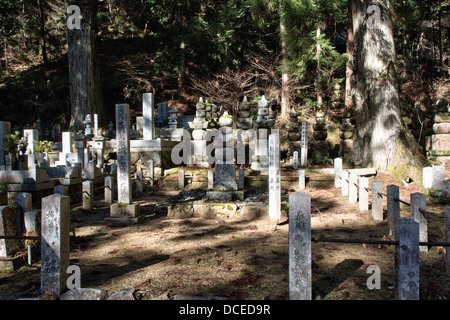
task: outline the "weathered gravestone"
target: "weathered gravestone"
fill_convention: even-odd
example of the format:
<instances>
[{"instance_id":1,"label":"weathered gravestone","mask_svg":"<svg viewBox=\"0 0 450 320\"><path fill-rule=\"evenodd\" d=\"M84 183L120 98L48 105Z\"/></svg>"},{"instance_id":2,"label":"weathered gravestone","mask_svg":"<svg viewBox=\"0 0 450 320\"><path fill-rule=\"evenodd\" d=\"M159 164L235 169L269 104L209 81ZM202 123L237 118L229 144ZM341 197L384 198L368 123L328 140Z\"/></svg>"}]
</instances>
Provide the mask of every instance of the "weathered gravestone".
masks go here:
<instances>
[{"instance_id":1,"label":"weathered gravestone","mask_svg":"<svg viewBox=\"0 0 450 320\"><path fill-rule=\"evenodd\" d=\"M362 211L367 211L369 208L369 194L368 185L369 187L368 178L366 177L360 177L359 180L359 209Z\"/></svg>"},{"instance_id":2,"label":"weathered gravestone","mask_svg":"<svg viewBox=\"0 0 450 320\"><path fill-rule=\"evenodd\" d=\"M341 182L342 164L342 158L336 158L335 160L334 158L335 181L334 179L335 188L337 188L341 187Z\"/></svg>"},{"instance_id":3,"label":"weathered gravestone","mask_svg":"<svg viewBox=\"0 0 450 320\"><path fill-rule=\"evenodd\" d=\"M431 189L432 187L433 175L433 171L432 167L426 167L424 168L423 169L423 187L426 189Z\"/></svg>"},{"instance_id":4,"label":"weathered gravestone","mask_svg":"<svg viewBox=\"0 0 450 320\"><path fill-rule=\"evenodd\" d=\"M442 191L443 189L443 182L445 179L445 167L443 166L433 166L432 169L432 187L434 191Z\"/></svg>"},{"instance_id":5,"label":"weathered gravestone","mask_svg":"<svg viewBox=\"0 0 450 320\"><path fill-rule=\"evenodd\" d=\"M419 223L419 233L420 231L419 240L421 242L428 242L428 232L427 219L424 215L420 210L426 211L426 195L418 192L417 192L410 195L410 209L411 219ZM425 252L429 251L427 246L420 246L420 251Z\"/></svg>"},{"instance_id":6,"label":"weathered gravestone","mask_svg":"<svg viewBox=\"0 0 450 320\"><path fill-rule=\"evenodd\" d=\"M151 140L155 139L155 135L154 114L154 98L152 93L144 93L143 96L143 139L146 140Z\"/></svg>"},{"instance_id":7,"label":"weathered gravestone","mask_svg":"<svg viewBox=\"0 0 450 320\"><path fill-rule=\"evenodd\" d=\"M420 273L419 268L419 223L407 218L398 219L396 226L395 237L399 243L395 248L395 284L394 295L397 300L419 300L419 277Z\"/></svg>"},{"instance_id":8,"label":"weathered gravestone","mask_svg":"<svg viewBox=\"0 0 450 320\"><path fill-rule=\"evenodd\" d=\"M294 151L293 156L293 169L296 170L298 169L298 151Z\"/></svg>"},{"instance_id":9,"label":"weathered gravestone","mask_svg":"<svg viewBox=\"0 0 450 320\"><path fill-rule=\"evenodd\" d=\"M373 181L372 184L372 216L375 220L379 221L383 221L383 197L381 194L383 190L382 187L382 182L380 181Z\"/></svg>"},{"instance_id":10,"label":"weathered gravestone","mask_svg":"<svg viewBox=\"0 0 450 320\"><path fill-rule=\"evenodd\" d=\"M399 187L396 185L388 185L386 189L387 193L387 210L388 224L390 232L390 234L394 234L395 232L396 225L397 221L400 217L400 202L395 199L399 199Z\"/></svg>"},{"instance_id":11,"label":"weathered gravestone","mask_svg":"<svg viewBox=\"0 0 450 320\"><path fill-rule=\"evenodd\" d=\"M306 166L307 164L307 154L308 150L307 137L307 122L303 121L305 122L302 122L301 133L302 133L301 144L301 156L300 165L302 166Z\"/></svg>"},{"instance_id":12,"label":"weathered gravestone","mask_svg":"<svg viewBox=\"0 0 450 320\"><path fill-rule=\"evenodd\" d=\"M106 218L105 220L113 224L131 224L138 223L141 217L139 204L132 204L131 168L130 145L129 104L116 104L116 133L117 155L117 188L118 194L117 203L112 204L110 207L110 218Z\"/></svg>"},{"instance_id":13,"label":"weathered gravestone","mask_svg":"<svg viewBox=\"0 0 450 320\"><path fill-rule=\"evenodd\" d=\"M278 133L269 135L269 174L268 178L269 186L268 184L269 192L269 215L270 219L279 221L281 217L281 181L280 152L280 148L279 144L280 142Z\"/></svg>"},{"instance_id":14,"label":"weathered gravestone","mask_svg":"<svg viewBox=\"0 0 450 320\"><path fill-rule=\"evenodd\" d=\"M68 276L67 269L69 265L70 237L70 197L55 194L42 199L41 235L42 239L41 258L41 291L45 294L49 294L58 296L67 288L66 281Z\"/></svg>"},{"instance_id":15,"label":"weathered gravestone","mask_svg":"<svg viewBox=\"0 0 450 320\"><path fill-rule=\"evenodd\" d=\"M117 175L118 197L118 203L131 204L132 200L132 196L130 156L130 138L129 115L129 104L116 104L116 130L117 152Z\"/></svg>"},{"instance_id":16,"label":"weathered gravestone","mask_svg":"<svg viewBox=\"0 0 450 320\"><path fill-rule=\"evenodd\" d=\"M289 195L289 300L311 300L312 298L311 242L311 197L307 194L301 192L297 192Z\"/></svg>"}]
</instances>

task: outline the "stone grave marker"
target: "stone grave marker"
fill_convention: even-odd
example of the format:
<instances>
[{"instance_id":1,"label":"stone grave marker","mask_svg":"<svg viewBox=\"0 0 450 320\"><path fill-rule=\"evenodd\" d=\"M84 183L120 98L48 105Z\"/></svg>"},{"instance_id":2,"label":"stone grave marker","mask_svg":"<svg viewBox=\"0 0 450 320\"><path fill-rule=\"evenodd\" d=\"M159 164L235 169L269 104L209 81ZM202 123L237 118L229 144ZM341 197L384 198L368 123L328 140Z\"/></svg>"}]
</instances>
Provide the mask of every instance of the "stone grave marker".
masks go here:
<instances>
[{"instance_id":1,"label":"stone grave marker","mask_svg":"<svg viewBox=\"0 0 450 320\"><path fill-rule=\"evenodd\" d=\"M342 164L342 158L335 158L334 161L335 178L334 180L335 188L337 188L341 187L341 182Z\"/></svg>"},{"instance_id":2,"label":"stone grave marker","mask_svg":"<svg viewBox=\"0 0 450 320\"><path fill-rule=\"evenodd\" d=\"M150 186L153 186L154 184L155 173L154 168L154 161L152 160L148 160L147 163L147 178L148 178L150 182Z\"/></svg>"},{"instance_id":3,"label":"stone grave marker","mask_svg":"<svg viewBox=\"0 0 450 320\"><path fill-rule=\"evenodd\" d=\"M279 221L281 217L281 176L280 157L279 134L270 134L269 137L269 174L268 178L269 184L268 186L269 190L269 215L270 219Z\"/></svg>"},{"instance_id":4,"label":"stone grave marker","mask_svg":"<svg viewBox=\"0 0 450 320\"><path fill-rule=\"evenodd\" d=\"M130 142L129 109L129 104L116 104L116 130L117 152L117 173L118 203L128 204L132 204L131 170L130 163Z\"/></svg>"},{"instance_id":5,"label":"stone grave marker","mask_svg":"<svg viewBox=\"0 0 450 320\"><path fill-rule=\"evenodd\" d=\"M341 172L341 195L344 196L348 196L349 194L349 172L346 170Z\"/></svg>"},{"instance_id":6,"label":"stone grave marker","mask_svg":"<svg viewBox=\"0 0 450 320\"><path fill-rule=\"evenodd\" d=\"M143 140L153 140L155 139L155 135L154 112L154 98L152 93L144 93L143 96ZM159 104L158 107L159 109Z\"/></svg>"},{"instance_id":7,"label":"stone grave marker","mask_svg":"<svg viewBox=\"0 0 450 320\"><path fill-rule=\"evenodd\" d=\"M302 190L306 188L306 170L298 170L299 176L299 190Z\"/></svg>"},{"instance_id":8,"label":"stone grave marker","mask_svg":"<svg viewBox=\"0 0 450 320\"><path fill-rule=\"evenodd\" d=\"M306 166L307 164L307 154L308 150L307 139L307 122L303 121L302 123L301 130L302 135L301 140L301 156L300 165L302 166Z\"/></svg>"},{"instance_id":9,"label":"stone grave marker","mask_svg":"<svg viewBox=\"0 0 450 320\"><path fill-rule=\"evenodd\" d=\"M66 281L68 276L67 269L69 265L70 237L70 197L55 194L42 199L41 235L42 239L41 254L41 291L45 294L52 294L59 296L67 287Z\"/></svg>"},{"instance_id":10,"label":"stone grave marker","mask_svg":"<svg viewBox=\"0 0 450 320\"><path fill-rule=\"evenodd\" d=\"M373 219L379 221L383 221L383 196L379 193L383 193L382 185L382 181L373 181L372 184L372 215Z\"/></svg>"},{"instance_id":11,"label":"stone grave marker","mask_svg":"<svg viewBox=\"0 0 450 320\"><path fill-rule=\"evenodd\" d=\"M297 192L289 195L289 300L312 300L312 295L311 244L311 196L302 192Z\"/></svg>"},{"instance_id":12,"label":"stone grave marker","mask_svg":"<svg viewBox=\"0 0 450 320\"><path fill-rule=\"evenodd\" d=\"M426 195L418 192L417 192L410 195L410 209L411 219L419 223L419 242L428 242L428 231L427 220L425 216L421 213L419 209L426 211ZM428 247L426 246L420 246L420 252L428 252Z\"/></svg>"},{"instance_id":13,"label":"stone grave marker","mask_svg":"<svg viewBox=\"0 0 450 320\"><path fill-rule=\"evenodd\" d=\"M399 202L394 200L395 198L399 199L399 187L396 185L388 185L386 189L387 193L387 211L388 223L389 229L391 234L395 233L396 223L397 221L400 217L400 204Z\"/></svg>"},{"instance_id":14,"label":"stone grave marker","mask_svg":"<svg viewBox=\"0 0 450 320\"><path fill-rule=\"evenodd\" d=\"M38 130L34 129L27 129L23 130L23 136L27 138L27 143L26 154L34 154L35 152L35 147L33 141L39 141L38 132Z\"/></svg>"},{"instance_id":15,"label":"stone grave marker","mask_svg":"<svg viewBox=\"0 0 450 320\"><path fill-rule=\"evenodd\" d=\"M356 203L358 200L358 188L357 184L358 178L356 174L352 173L349 176L349 202L352 203Z\"/></svg>"},{"instance_id":16,"label":"stone grave marker","mask_svg":"<svg viewBox=\"0 0 450 320\"><path fill-rule=\"evenodd\" d=\"M426 189L431 189L432 187L433 175L433 171L432 167L426 167L424 168L423 169L423 187Z\"/></svg>"},{"instance_id":17,"label":"stone grave marker","mask_svg":"<svg viewBox=\"0 0 450 320\"><path fill-rule=\"evenodd\" d=\"M419 223L407 218L398 219L398 222L396 226L395 237L399 244L395 246L395 284L394 295L397 300L419 300L419 277L420 273L419 268L419 257L420 253L419 248Z\"/></svg>"},{"instance_id":18,"label":"stone grave marker","mask_svg":"<svg viewBox=\"0 0 450 320\"><path fill-rule=\"evenodd\" d=\"M433 166L432 169L432 187L434 191L442 191L443 189L443 182L445 179L445 167L443 166Z\"/></svg>"},{"instance_id":19,"label":"stone grave marker","mask_svg":"<svg viewBox=\"0 0 450 320\"><path fill-rule=\"evenodd\" d=\"M298 151L294 151L293 154L293 169L296 170L298 169Z\"/></svg>"},{"instance_id":20,"label":"stone grave marker","mask_svg":"<svg viewBox=\"0 0 450 320\"><path fill-rule=\"evenodd\" d=\"M369 193L368 186L369 188L368 178L366 177L360 177L359 180L359 209L362 211L367 211L369 208Z\"/></svg>"}]
</instances>

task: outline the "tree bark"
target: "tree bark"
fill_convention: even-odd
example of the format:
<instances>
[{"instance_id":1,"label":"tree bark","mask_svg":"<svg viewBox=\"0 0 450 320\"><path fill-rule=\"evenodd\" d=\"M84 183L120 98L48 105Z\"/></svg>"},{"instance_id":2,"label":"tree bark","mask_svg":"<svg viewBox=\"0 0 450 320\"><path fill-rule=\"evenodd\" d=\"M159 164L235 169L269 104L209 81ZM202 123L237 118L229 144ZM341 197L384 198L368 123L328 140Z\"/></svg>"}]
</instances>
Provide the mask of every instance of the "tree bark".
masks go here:
<instances>
[{"instance_id":1,"label":"tree bark","mask_svg":"<svg viewBox=\"0 0 450 320\"><path fill-rule=\"evenodd\" d=\"M82 130L84 126L83 122L86 115L95 113L99 115L99 119L103 119L104 113L102 98L100 69L98 58L98 48L99 44L97 36L97 28L96 17L98 4L97 0L87 0L83 1L77 0L68 0L67 5L76 5L80 7L81 13L81 29L68 29L68 51L69 73L70 100L71 106L71 118L70 129L75 131Z\"/></svg>"},{"instance_id":2,"label":"tree bark","mask_svg":"<svg viewBox=\"0 0 450 320\"><path fill-rule=\"evenodd\" d=\"M392 25L390 14L389 0L360 0L352 2L353 30L356 50L354 60L354 73L352 79L352 89L356 119L356 134L354 144L354 163L366 166L372 165L379 171L384 172L404 159L400 159L402 153L400 149L402 147L401 134L404 130L401 120L399 101L397 77L395 62L396 58ZM377 5L381 10L380 21L376 24L374 29L369 28L367 8L373 4Z\"/></svg>"},{"instance_id":3,"label":"tree bark","mask_svg":"<svg viewBox=\"0 0 450 320\"><path fill-rule=\"evenodd\" d=\"M179 37L179 67L177 81L177 92L179 96L183 96L185 92L184 88L185 86L186 61L186 51L185 47L186 45L183 39L183 35L181 26L184 21L184 14L182 11L182 3L180 3L177 10L177 17L176 19L179 30L180 31L177 37Z\"/></svg>"},{"instance_id":4,"label":"tree bark","mask_svg":"<svg viewBox=\"0 0 450 320\"><path fill-rule=\"evenodd\" d=\"M324 92L322 84L321 66L321 62L320 58L322 54L322 47L320 41L320 37L322 33L322 30L324 27L323 23L317 27L316 32L316 37L317 41L316 48L316 56L317 62L316 69L317 83L316 87L317 99L317 104L319 108L323 107L323 100Z\"/></svg>"},{"instance_id":5,"label":"tree bark","mask_svg":"<svg viewBox=\"0 0 450 320\"><path fill-rule=\"evenodd\" d=\"M281 119L287 119L288 114L290 110L290 95L289 84L288 61L288 54L286 42L286 29L283 16L283 1L279 1L280 25L280 31L281 53L281 104L280 102L281 110Z\"/></svg>"},{"instance_id":6,"label":"tree bark","mask_svg":"<svg viewBox=\"0 0 450 320\"><path fill-rule=\"evenodd\" d=\"M345 97L345 106L347 110L353 110L353 103L351 89L351 80L353 72L353 66L354 44L353 26L352 15L352 3L355 0L348 0L348 17L347 40L347 55L346 74Z\"/></svg>"},{"instance_id":7,"label":"tree bark","mask_svg":"<svg viewBox=\"0 0 450 320\"><path fill-rule=\"evenodd\" d=\"M45 33L45 14L43 6L42 0L38 0L38 4L40 13L40 24L41 40L41 52L43 60L44 65L48 65L47 49Z\"/></svg>"}]
</instances>

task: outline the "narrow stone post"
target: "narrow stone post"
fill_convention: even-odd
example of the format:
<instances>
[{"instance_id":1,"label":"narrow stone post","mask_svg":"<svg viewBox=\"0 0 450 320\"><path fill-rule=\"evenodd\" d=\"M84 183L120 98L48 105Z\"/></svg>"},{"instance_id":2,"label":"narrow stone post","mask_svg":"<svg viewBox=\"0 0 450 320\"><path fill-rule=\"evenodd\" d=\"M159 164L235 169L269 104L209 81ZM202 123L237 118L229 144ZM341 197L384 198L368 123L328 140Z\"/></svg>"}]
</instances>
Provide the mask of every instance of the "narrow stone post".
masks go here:
<instances>
[{"instance_id":1,"label":"narrow stone post","mask_svg":"<svg viewBox=\"0 0 450 320\"><path fill-rule=\"evenodd\" d=\"M352 173L353 174L349 174L349 188L348 186L349 192L349 202L352 203L356 203L358 200L358 188L357 184L358 178L356 174Z\"/></svg>"},{"instance_id":2,"label":"narrow stone post","mask_svg":"<svg viewBox=\"0 0 450 320\"><path fill-rule=\"evenodd\" d=\"M15 199L16 205L16 214L17 224L18 230L17 230L19 235L23 234L25 230L24 213L32 210L32 197L31 193L23 192L21 192L16 195Z\"/></svg>"},{"instance_id":3,"label":"narrow stone post","mask_svg":"<svg viewBox=\"0 0 450 320\"><path fill-rule=\"evenodd\" d=\"M154 161L152 160L148 160L147 163L147 176L150 182L150 186L153 186L154 184L154 175L155 177L154 170Z\"/></svg>"},{"instance_id":4,"label":"narrow stone post","mask_svg":"<svg viewBox=\"0 0 450 320\"><path fill-rule=\"evenodd\" d=\"M84 210L92 210L94 206L94 182L90 180L87 180L82 183L82 206Z\"/></svg>"},{"instance_id":5,"label":"narrow stone post","mask_svg":"<svg viewBox=\"0 0 450 320\"><path fill-rule=\"evenodd\" d=\"M298 151L294 151L293 154L293 169L296 170L298 169L298 161L299 163L298 159L299 161Z\"/></svg>"},{"instance_id":6,"label":"narrow stone post","mask_svg":"<svg viewBox=\"0 0 450 320\"><path fill-rule=\"evenodd\" d=\"M37 223L39 215L39 211L35 210L31 211L25 212L24 216L25 224L25 232L28 234L33 233L37 233L39 232Z\"/></svg>"},{"instance_id":7,"label":"narrow stone post","mask_svg":"<svg viewBox=\"0 0 450 320\"><path fill-rule=\"evenodd\" d=\"M334 167L335 173L334 171L335 178L334 180L335 188L337 188L341 187L341 182L342 164L342 158L337 158L335 159L334 160Z\"/></svg>"},{"instance_id":8,"label":"narrow stone post","mask_svg":"<svg viewBox=\"0 0 450 320\"><path fill-rule=\"evenodd\" d=\"M394 290L395 299L400 300L419 300L419 258L420 254L419 247L419 223L407 218L397 220L395 235L398 244L395 249L395 292Z\"/></svg>"},{"instance_id":9,"label":"narrow stone post","mask_svg":"<svg viewBox=\"0 0 450 320\"><path fill-rule=\"evenodd\" d=\"M280 142L278 133L273 133L269 135L269 177L268 175L269 182L268 186L269 190L269 215L270 219L280 221L281 215L281 183L280 170L281 172L280 163L280 148L279 144Z\"/></svg>"},{"instance_id":10,"label":"narrow stone post","mask_svg":"<svg viewBox=\"0 0 450 320\"><path fill-rule=\"evenodd\" d=\"M302 167L307 166L307 156L308 150L307 131L307 122L305 121L302 122L301 131L302 134L301 139L301 147L300 164Z\"/></svg>"},{"instance_id":11,"label":"narrow stone post","mask_svg":"<svg viewBox=\"0 0 450 320\"><path fill-rule=\"evenodd\" d=\"M381 194L383 190L381 181L372 181L372 215L373 219L379 221L383 221L383 197Z\"/></svg>"},{"instance_id":12,"label":"narrow stone post","mask_svg":"<svg viewBox=\"0 0 450 320\"><path fill-rule=\"evenodd\" d=\"M26 129L24 130L23 131L23 137L26 137L27 139L27 145L26 154L34 154L35 152L35 147L33 141L39 141L39 137L38 130L34 129Z\"/></svg>"},{"instance_id":13,"label":"narrow stone post","mask_svg":"<svg viewBox=\"0 0 450 320\"><path fill-rule=\"evenodd\" d=\"M342 171L341 174L341 195L344 196L349 196L349 172L347 171Z\"/></svg>"},{"instance_id":14,"label":"narrow stone post","mask_svg":"<svg viewBox=\"0 0 450 320\"><path fill-rule=\"evenodd\" d=\"M125 204L132 204L132 197L130 157L130 136L129 113L129 104L116 104L116 130L117 152L117 174L118 196L118 203Z\"/></svg>"},{"instance_id":15,"label":"narrow stone post","mask_svg":"<svg viewBox=\"0 0 450 320\"><path fill-rule=\"evenodd\" d=\"M154 113L154 101L153 94L151 93L144 93L143 96L143 140L151 140L155 139L155 134Z\"/></svg>"},{"instance_id":16,"label":"narrow stone post","mask_svg":"<svg viewBox=\"0 0 450 320\"><path fill-rule=\"evenodd\" d=\"M445 218L444 216L445 224L445 242L450 243L450 206L446 206L448 207L445 207ZM445 250L446 272L448 276L449 275L450 277L450 247L446 247Z\"/></svg>"},{"instance_id":17,"label":"narrow stone post","mask_svg":"<svg viewBox=\"0 0 450 320\"><path fill-rule=\"evenodd\" d=\"M448 202L450 199L450 179L449 181L448 179L443 181L443 198L444 196L447 200Z\"/></svg>"},{"instance_id":18,"label":"narrow stone post","mask_svg":"<svg viewBox=\"0 0 450 320\"><path fill-rule=\"evenodd\" d=\"M419 209L426 211L426 195L418 192L410 195L410 218L415 221L419 223L419 228L420 232L419 241L422 242L428 242L428 233L427 220L425 216L421 213ZM420 246L420 252L428 252L428 246Z\"/></svg>"},{"instance_id":19,"label":"narrow stone post","mask_svg":"<svg viewBox=\"0 0 450 320\"><path fill-rule=\"evenodd\" d=\"M238 188L239 190L243 190L245 186L245 173L244 169L239 169L238 174Z\"/></svg>"},{"instance_id":20,"label":"narrow stone post","mask_svg":"<svg viewBox=\"0 0 450 320\"><path fill-rule=\"evenodd\" d=\"M213 170L208 170L208 190L212 190L214 187L214 174Z\"/></svg>"},{"instance_id":21,"label":"narrow stone post","mask_svg":"<svg viewBox=\"0 0 450 320\"><path fill-rule=\"evenodd\" d=\"M58 296L66 289L67 273L67 269L69 265L70 234L70 197L55 194L42 199L41 235L42 239L41 258L41 291L45 294L53 294Z\"/></svg>"},{"instance_id":22,"label":"narrow stone post","mask_svg":"<svg viewBox=\"0 0 450 320\"><path fill-rule=\"evenodd\" d=\"M144 191L144 181L143 172L141 171L137 171L135 175L136 179L136 190L141 193Z\"/></svg>"},{"instance_id":23,"label":"narrow stone post","mask_svg":"<svg viewBox=\"0 0 450 320\"><path fill-rule=\"evenodd\" d=\"M433 171L432 167L426 167L424 168L423 169L423 187L426 189L431 189L432 187L433 175Z\"/></svg>"},{"instance_id":24,"label":"narrow stone post","mask_svg":"<svg viewBox=\"0 0 450 320\"><path fill-rule=\"evenodd\" d=\"M390 234L394 234L395 232L397 218L398 220L400 216L400 204L399 202L394 200L394 198L399 198L399 187L396 185L388 185L386 189L387 193L387 210L388 224L390 232Z\"/></svg>"},{"instance_id":25,"label":"narrow stone post","mask_svg":"<svg viewBox=\"0 0 450 320\"><path fill-rule=\"evenodd\" d=\"M369 209L369 191L368 189L369 185L368 178L366 177L360 177L359 180L359 207L360 211L368 211Z\"/></svg>"},{"instance_id":26,"label":"narrow stone post","mask_svg":"<svg viewBox=\"0 0 450 320\"><path fill-rule=\"evenodd\" d=\"M115 195L114 189L115 187L114 182L114 178L111 176L106 176L104 180L105 185L104 192L104 198L105 202L110 204L114 203L115 198L114 194Z\"/></svg>"},{"instance_id":27,"label":"narrow stone post","mask_svg":"<svg viewBox=\"0 0 450 320\"><path fill-rule=\"evenodd\" d=\"M443 189L443 182L445 179L445 167L443 166L433 166L432 169L432 187L434 191L442 191Z\"/></svg>"},{"instance_id":28,"label":"narrow stone post","mask_svg":"<svg viewBox=\"0 0 450 320\"><path fill-rule=\"evenodd\" d=\"M179 170L178 175L178 181L179 189L183 190L185 186L185 171L183 170Z\"/></svg>"},{"instance_id":29,"label":"narrow stone post","mask_svg":"<svg viewBox=\"0 0 450 320\"><path fill-rule=\"evenodd\" d=\"M302 192L297 192L289 195L289 300L312 300L312 295L311 246L311 196Z\"/></svg>"},{"instance_id":30,"label":"narrow stone post","mask_svg":"<svg viewBox=\"0 0 450 320\"><path fill-rule=\"evenodd\" d=\"M299 190L304 190L306 187L306 173L305 175L306 170L298 170L299 176Z\"/></svg>"}]
</instances>

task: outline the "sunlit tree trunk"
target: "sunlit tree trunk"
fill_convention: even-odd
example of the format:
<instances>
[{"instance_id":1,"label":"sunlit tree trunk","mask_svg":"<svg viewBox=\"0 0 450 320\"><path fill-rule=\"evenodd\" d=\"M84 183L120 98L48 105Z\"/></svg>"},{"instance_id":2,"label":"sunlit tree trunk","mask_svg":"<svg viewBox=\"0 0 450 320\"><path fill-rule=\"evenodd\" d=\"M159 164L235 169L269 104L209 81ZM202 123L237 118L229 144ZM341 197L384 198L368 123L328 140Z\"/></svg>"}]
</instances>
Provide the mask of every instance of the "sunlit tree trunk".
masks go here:
<instances>
[{"instance_id":1,"label":"sunlit tree trunk","mask_svg":"<svg viewBox=\"0 0 450 320\"><path fill-rule=\"evenodd\" d=\"M352 2L352 11L354 38L355 42L354 71L352 81L352 89L355 103L356 125L357 130L354 143L354 162L364 166L371 165L381 172L387 171L393 165L397 165L399 161L405 161L401 158L401 134L404 129L401 122L396 68L395 64L396 56L390 12L389 0L358 0ZM371 15L367 13L367 8L372 5L376 5L380 10L380 17L379 22L368 19ZM369 27L374 22L374 29Z\"/></svg>"},{"instance_id":2,"label":"sunlit tree trunk","mask_svg":"<svg viewBox=\"0 0 450 320\"><path fill-rule=\"evenodd\" d=\"M41 52L43 60L43 63L46 65L48 62L47 52L47 48L45 30L45 14L43 6L43 2L42 0L38 0L38 4L40 13L40 18L41 44Z\"/></svg>"},{"instance_id":3,"label":"sunlit tree trunk","mask_svg":"<svg viewBox=\"0 0 450 320\"><path fill-rule=\"evenodd\" d=\"M68 51L69 73L69 79L71 110L71 118L70 129L77 131L84 128L83 122L87 114L99 113L100 121L103 117L104 113L102 101L101 82L99 63L97 55L98 46L96 16L98 3L97 0L89 0L85 1L75 0L67 0L66 5L78 5L81 10L81 29L68 29Z\"/></svg>"},{"instance_id":4,"label":"sunlit tree trunk","mask_svg":"<svg viewBox=\"0 0 450 320\"><path fill-rule=\"evenodd\" d=\"M186 45L182 37L181 31L177 36L179 40L179 67L177 81L177 90L179 95L182 96L184 95L185 80L186 66L186 51L185 47ZM176 18L179 29L180 31L181 29L181 25L183 24L184 16L182 10L182 4L180 3L177 10L177 18Z\"/></svg>"},{"instance_id":5,"label":"sunlit tree trunk","mask_svg":"<svg viewBox=\"0 0 450 320\"><path fill-rule=\"evenodd\" d=\"M290 95L289 84L288 61L288 56L286 40L286 27L284 22L283 11L283 1L279 1L280 23L280 31L281 53L281 104L280 102L281 110L281 119L287 119L288 114L290 109Z\"/></svg>"},{"instance_id":6,"label":"sunlit tree trunk","mask_svg":"<svg viewBox=\"0 0 450 320\"><path fill-rule=\"evenodd\" d=\"M347 40L347 56L346 73L345 96L345 106L347 110L351 110L353 107L352 95L351 90L351 79L353 72L354 37L353 32L352 9L352 2L355 0L348 0L348 17Z\"/></svg>"},{"instance_id":7,"label":"sunlit tree trunk","mask_svg":"<svg viewBox=\"0 0 450 320\"><path fill-rule=\"evenodd\" d=\"M322 47L320 41L320 39L322 32L323 25L319 25L316 30L316 37L317 41L316 46L316 57L317 61L316 70L317 83L316 85L317 103L319 107L323 107L323 98L324 94L323 90L322 81L321 63Z\"/></svg>"}]
</instances>

